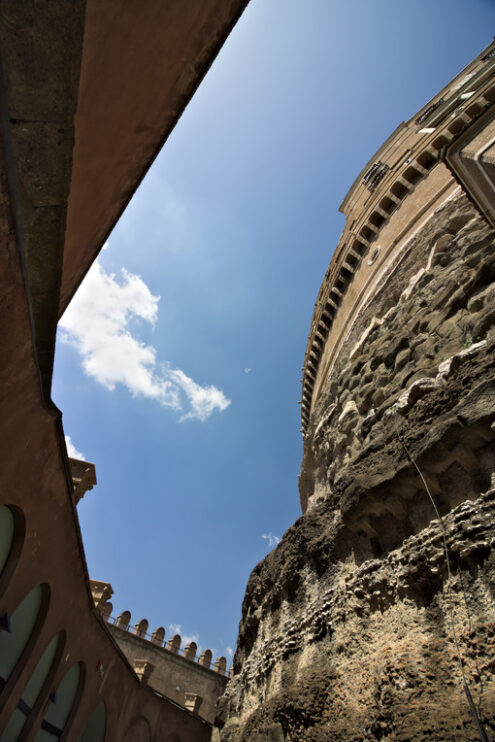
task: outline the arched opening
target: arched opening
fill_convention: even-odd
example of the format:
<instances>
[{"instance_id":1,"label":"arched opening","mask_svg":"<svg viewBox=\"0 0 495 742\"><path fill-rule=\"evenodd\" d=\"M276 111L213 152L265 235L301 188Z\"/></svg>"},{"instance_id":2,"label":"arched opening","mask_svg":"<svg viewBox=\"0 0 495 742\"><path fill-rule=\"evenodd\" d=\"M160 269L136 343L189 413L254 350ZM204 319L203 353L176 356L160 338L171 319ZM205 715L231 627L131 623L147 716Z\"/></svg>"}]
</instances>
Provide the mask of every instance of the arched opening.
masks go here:
<instances>
[{"instance_id":1,"label":"arched opening","mask_svg":"<svg viewBox=\"0 0 495 742\"><path fill-rule=\"evenodd\" d=\"M79 742L104 742L106 729L106 708L104 702L101 702L93 712L86 725L79 739Z\"/></svg>"},{"instance_id":2,"label":"arched opening","mask_svg":"<svg viewBox=\"0 0 495 742\"><path fill-rule=\"evenodd\" d=\"M67 672L58 686L54 694L50 695L50 703L40 728L35 738L35 742L48 742L60 738L69 718L75 702L81 688L83 680L83 668L82 663L77 662Z\"/></svg>"},{"instance_id":3,"label":"arched opening","mask_svg":"<svg viewBox=\"0 0 495 742\"><path fill-rule=\"evenodd\" d=\"M0 573L2 572L9 556L14 538L14 533L15 529L14 522L14 516L10 508L2 504L0 507Z\"/></svg>"},{"instance_id":4,"label":"arched opening","mask_svg":"<svg viewBox=\"0 0 495 742\"><path fill-rule=\"evenodd\" d=\"M145 717L140 717L134 720L124 735L123 742L151 742L151 731L149 723Z\"/></svg>"},{"instance_id":5,"label":"arched opening","mask_svg":"<svg viewBox=\"0 0 495 742\"><path fill-rule=\"evenodd\" d=\"M47 685L57 666L64 643L65 636L60 632L52 639L44 651L23 691L22 696L18 703L17 707L12 714L0 738L0 742L12 742L12 740L17 740L38 698Z\"/></svg>"},{"instance_id":6,"label":"arched opening","mask_svg":"<svg viewBox=\"0 0 495 742\"><path fill-rule=\"evenodd\" d=\"M0 505L0 596L4 591L16 564L21 551L24 538L25 528L24 516L18 508L5 505Z\"/></svg>"},{"instance_id":7,"label":"arched opening","mask_svg":"<svg viewBox=\"0 0 495 742\"><path fill-rule=\"evenodd\" d=\"M30 649L31 641L35 639L35 629L40 626L48 606L48 597L49 591L47 585L37 585L24 599L8 619L10 624L9 629L0 631L0 691L6 691L5 687L15 668L22 665L22 659L26 657Z\"/></svg>"}]
</instances>

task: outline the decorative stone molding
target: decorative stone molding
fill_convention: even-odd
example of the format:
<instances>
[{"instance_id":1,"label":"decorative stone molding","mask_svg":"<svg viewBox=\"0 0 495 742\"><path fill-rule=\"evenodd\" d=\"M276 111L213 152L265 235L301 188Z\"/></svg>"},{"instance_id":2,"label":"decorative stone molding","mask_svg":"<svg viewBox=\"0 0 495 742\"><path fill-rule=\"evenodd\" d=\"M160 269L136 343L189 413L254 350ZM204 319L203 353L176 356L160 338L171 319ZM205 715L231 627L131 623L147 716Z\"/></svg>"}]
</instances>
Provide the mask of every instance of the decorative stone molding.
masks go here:
<instances>
[{"instance_id":1,"label":"decorative stone molding","mask_svg":"<svg viewBox=\"0 0 495 742\"><path fill-rule=\"evenodd\" d=\"M202 697L197 694L193 693L185 693L185 700L184 705L189 711L195 715L198 715L200 707L203 700Z\"/></svg>"},{"instance_id":2,"label":"decorative stone molding","mask_svg":"<svg viewBox=\"0 0 495 742\"><path fill-rule=\"evenodd\" d=\"M112 586L108 583L100 581L94 580L90 580L90 585L92 597L94 603L97 608L103 607L105 603L109 600L114 593Z\"/></svg>"},{"instance_id":3,"label":"decorative stone molding","mask_svg":"<svg viewBox=\"0 0 495 742\"><path fill-rule=\"evenodd\" d=\"M154 669L154 665L148 661L144 660L134 660L133 664L133 668L140 681L142 685L147 685L149 681L151 675Z\"/></svg>"},{"instance_id":4,"label":"decorative stone molding","mask_svg":"<svg viewBox=\"0 0 495 742\"><path fill-rule=\"evenodd\" d=\"M69 458L69 462L71 470L71 474L73 485L73 493L74 501L76 505L84 496L87 491L92 489L97 483L95 465L92 463L72 458Z\"/></svg>"},{"instance_id":5,"label":"decorative stone molding","mask_svg":"<svg viewBox=\"0 0 495 742\"><path fill-rule=\"evenodd\" d=\"M461 172L461 155L457 154L469 139L468 131L475 131L478 118L495 115L487 112L495 99L495 44L486 51L480 55L414 117L398 127L359 175L340 208L347 218L345 227L320 289L314 311L304 359L302 385L301 409L302 433L306 431L315 400L315 386L328 371L328 364L322 369L321 362L331 337L334 343L334 359L339 350L339 338L335 326L340 307L348 290L360 271L363 260L387 224L399 214L402 205L438 163L444 159L447 147L452 154L446 161ZM373 259L365 262L373 265L377 276L383 267L377 252ZM486 189L485 204L491 200L494 187L491 183ZM420 198L416 204L408 207L411 211L425 209ZM460 143L458 149L454 144L458 139ZM357 291L356 303L361 299ZM428 127L419 129L426 122Z\"/></svg>"}]
</instances>

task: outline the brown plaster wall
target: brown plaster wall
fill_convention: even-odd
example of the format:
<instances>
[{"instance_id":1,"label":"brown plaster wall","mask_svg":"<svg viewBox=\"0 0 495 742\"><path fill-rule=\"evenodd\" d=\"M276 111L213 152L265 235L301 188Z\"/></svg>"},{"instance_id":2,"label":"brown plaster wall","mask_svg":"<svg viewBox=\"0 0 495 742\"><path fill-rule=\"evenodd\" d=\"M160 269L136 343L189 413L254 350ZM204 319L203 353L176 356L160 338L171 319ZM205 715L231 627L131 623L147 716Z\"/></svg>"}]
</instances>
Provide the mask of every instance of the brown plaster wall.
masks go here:
<instances>
[{"instance_id":1,"label":"brown plaster wall","mask_svg":"<svg viewBox=\"0 0 495 742\"><path fill-rule=\"evenodd\" d=\"M30 322L29 307L13 224L13 211L4 167L1 167L0 218L4 249L0 255L0 273L2 304L0 363L1 374L0 395L0 439L2 454L0 473L0 502L21 509L25 519L25 537L19 547L18 560L7 567L0 582L0 612L12 613L25 596L39 583L49 585L49 601L45 618L37 628L29 653L18 665L0 696L0 732L9 719L30 676L45 647L56 633L62 630L67 634L63 656L50 685L30 719L30 731L25 740L32 740L44 715L49 690L54 689L72 662L82 661L86 669L84 689L71 724L70 734L62 739L77 739L94 707L103 699L108 709L107 741L119 740L134 716L146 716L157 739L164 738L166 732L175 732L183 742L209 739L210 730L191 715L155 696L150 689L142 688L123 655L118 650L92 604L77 517L71 496L71 482L66 473L65 446L59 418L43 406ZM103 664L106 673L101 678L96 671L98 661Z\"/></svg>"},{"instance_id":2,"label":"brown plaster wall","mask_svg":"<svg viewBox=\"0 0 495 742\"><path fill-rule=\"evenodd\" d=\"M146 0L86 0L86 16L78 102L75 123L75 143L60 305L61 314L199 84L246 5L248 0Z\"/></svg>"}]
</instances>

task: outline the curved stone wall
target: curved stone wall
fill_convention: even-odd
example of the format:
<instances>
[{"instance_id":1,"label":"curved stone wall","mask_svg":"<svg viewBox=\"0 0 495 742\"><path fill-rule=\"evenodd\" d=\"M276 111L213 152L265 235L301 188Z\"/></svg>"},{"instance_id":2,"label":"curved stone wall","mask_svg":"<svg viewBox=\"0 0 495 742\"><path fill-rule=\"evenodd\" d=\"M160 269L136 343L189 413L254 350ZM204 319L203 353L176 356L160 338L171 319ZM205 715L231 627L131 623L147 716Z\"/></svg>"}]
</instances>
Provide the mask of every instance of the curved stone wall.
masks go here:
<instances>
[{"instance_id":1,"label":"curved stone wall","mask_svg":"<svg viewBox=\"0 0 495 742\"><path fill-rule=\"evenodd\" d=\"M224 742L334 742L480 739L479 723L488 739L495 733L495 527L495 222L478 203L476 189L467 189L448 156L448 143L453 142L463 167L471 130L486 132L495 118L491 104L495 54L489 48L413 119L399 128L364 169L342 205L348 223L320 290L305 358L302 409L304 448L299 485L303 515L287 532L278 546L252 572L244 599L233 675L222 698L213 740ZM456 145L462 131L467 144ZM472 695L474 716L465 689Z\"/></svg>"},{"instance_id":2,"label":"curved stone wall","mask_svg":"<svg viewBox=\"0 0 495 742\"><path fill-rule=\"evenodd\" d=\"M403 242L422 226L424 220L445 198L455 181L445 167L435 167L443 158L446 148L452 144L489 109L495 98L495 57L488 52L482 54L412 119L400 125L359 175L341 206L347 218L345 227L319 292L311 325L303 366L302 427L305 433L315 402L354 321L382 276L394 254L400 254Z\"/></svg>"}]
</instances>

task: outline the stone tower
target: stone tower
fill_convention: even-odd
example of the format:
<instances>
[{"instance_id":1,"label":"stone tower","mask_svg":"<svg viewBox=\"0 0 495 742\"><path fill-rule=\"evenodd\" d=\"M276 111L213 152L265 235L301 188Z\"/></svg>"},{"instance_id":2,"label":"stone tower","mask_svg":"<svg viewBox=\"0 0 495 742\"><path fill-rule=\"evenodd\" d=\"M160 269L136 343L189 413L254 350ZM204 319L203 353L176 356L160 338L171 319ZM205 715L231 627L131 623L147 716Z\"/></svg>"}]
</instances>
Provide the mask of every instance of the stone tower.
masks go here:
<instances>
[{"instance_id":1,"label":"stone tower","mask_svg":"<svg viewBox=\"0 0 495 742\"><path fill-rule=\"evenodd\" d=\"M347 222L317 298L304 361L301 409L304 449L300 478L302 517L287 531L280 545L252 571L244 600L233 677L222 700L214 738L223 742L316 742L362 740L491 740L495 732L495 445L495 104L495 47L493 43L410 121L398 127L359 175L341 206Z\"/></svg>"}]
</instances>

